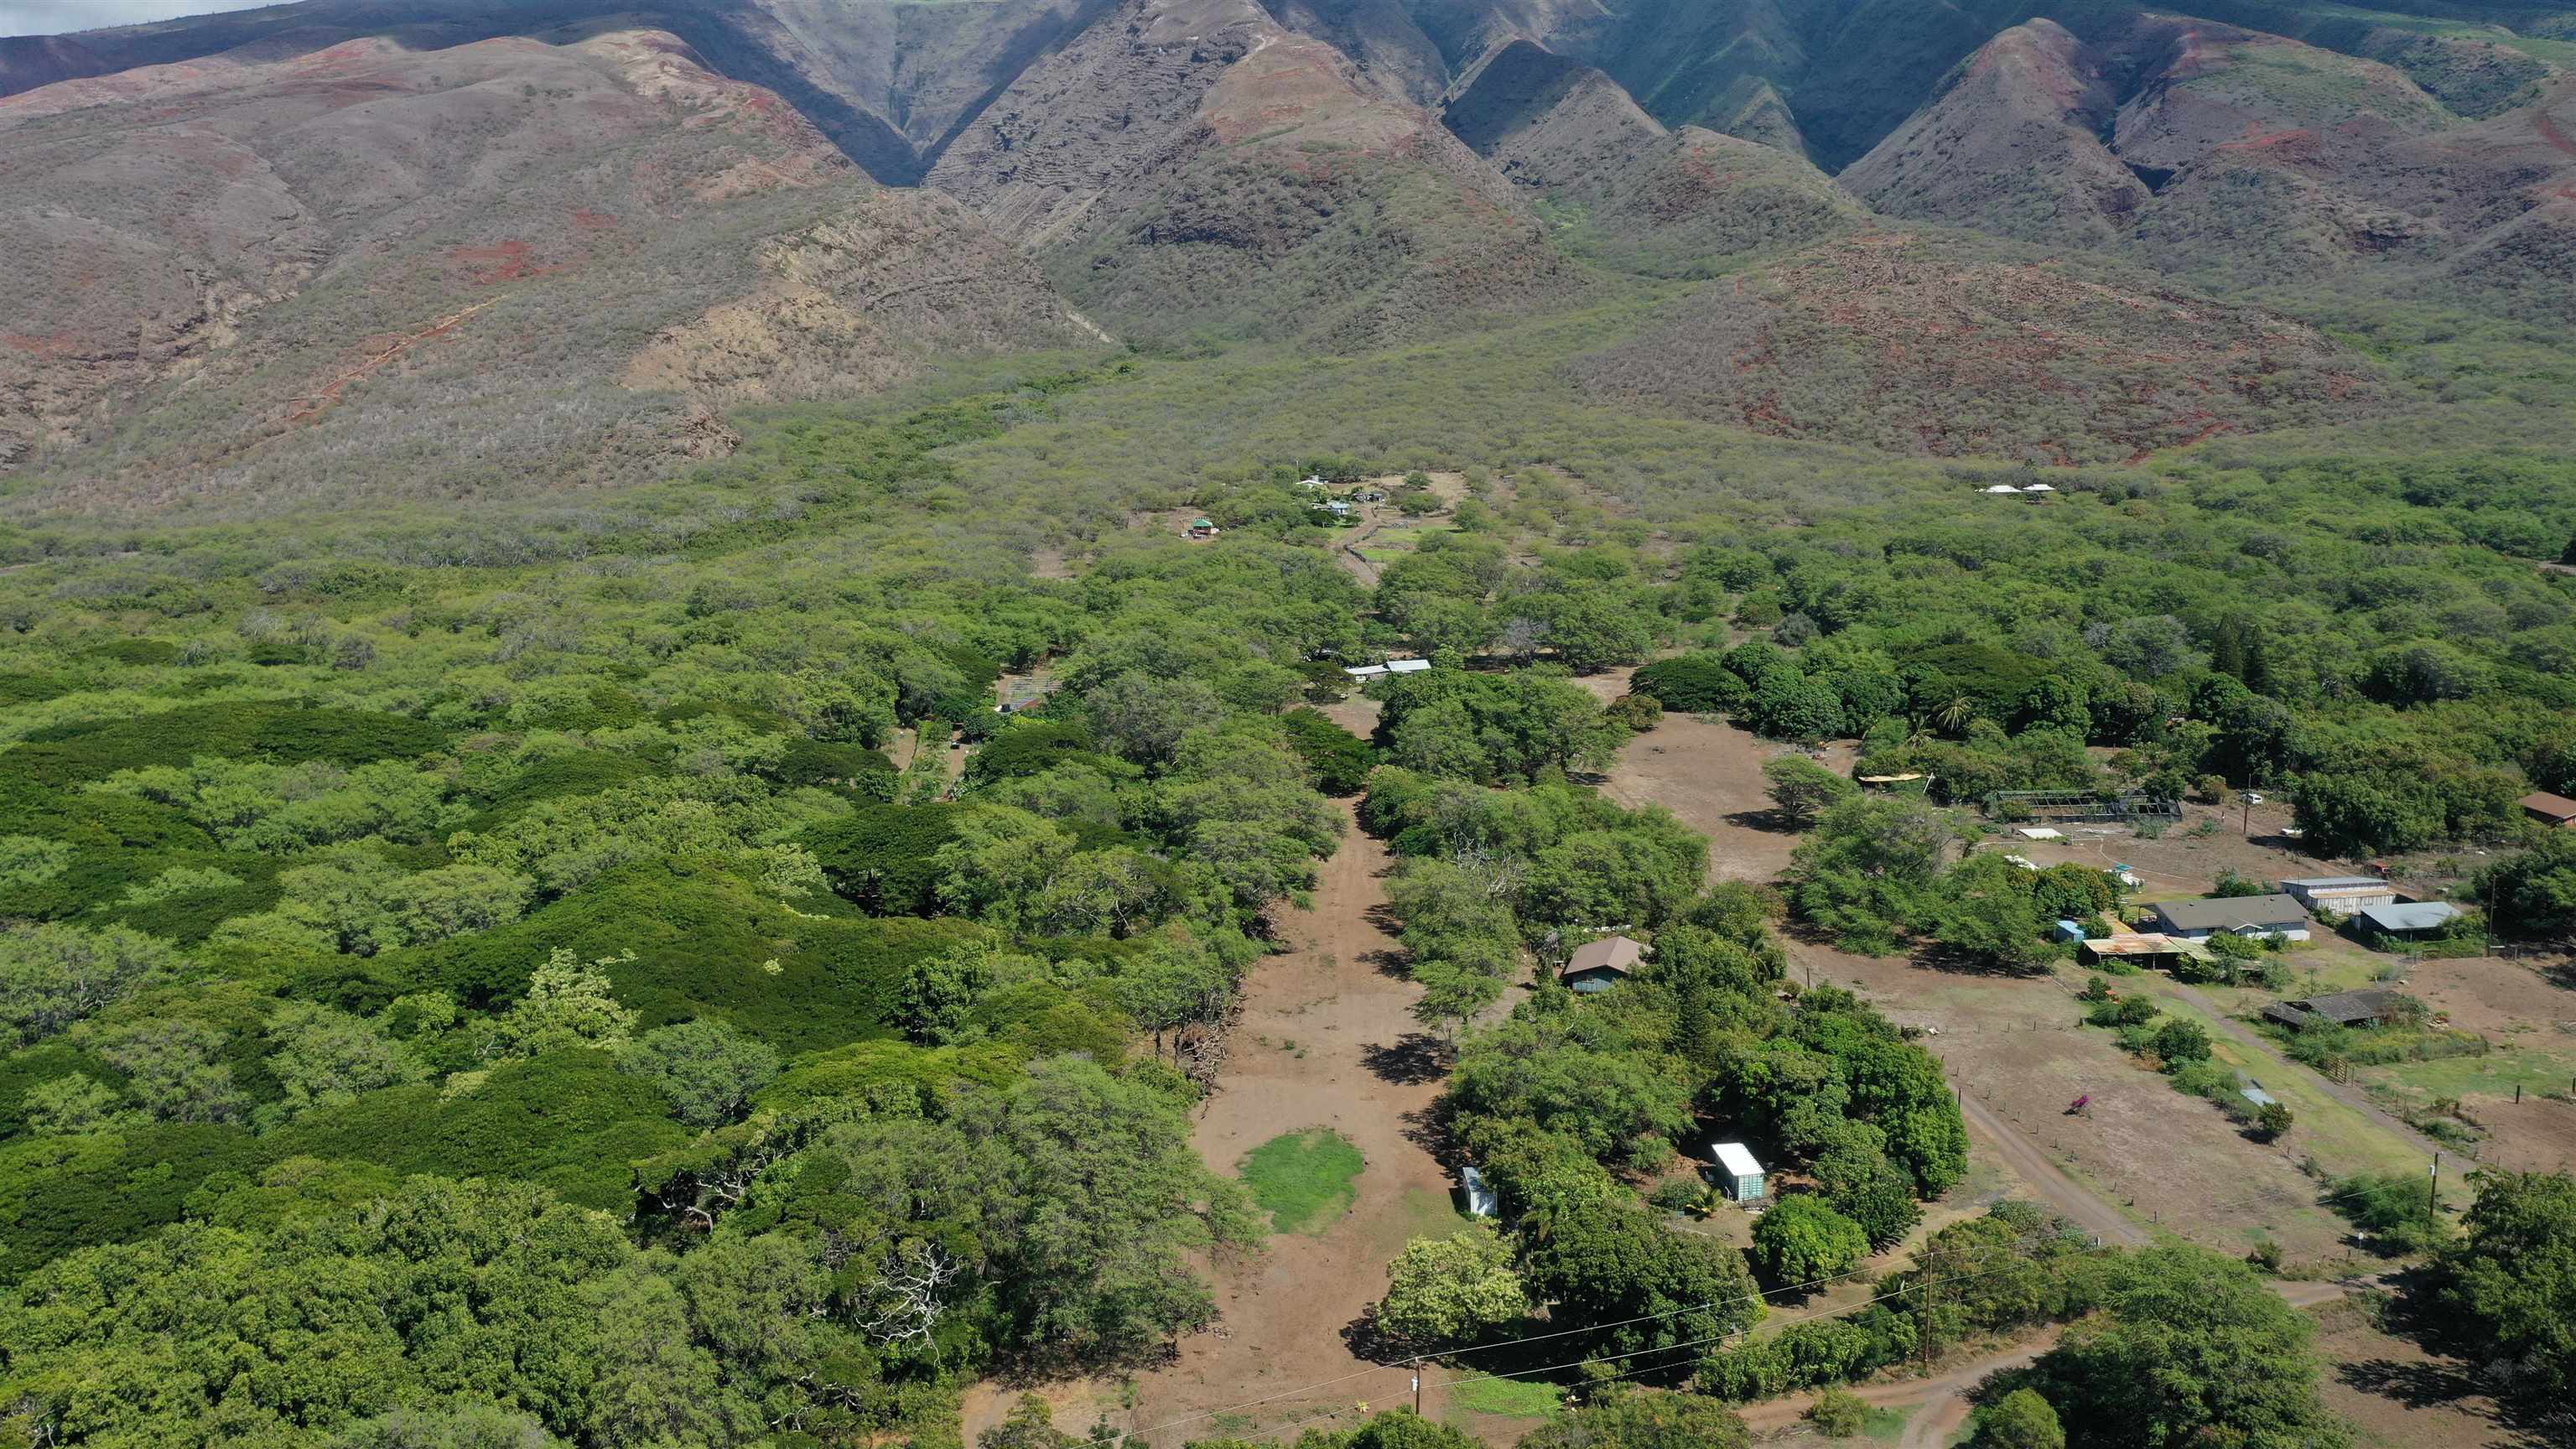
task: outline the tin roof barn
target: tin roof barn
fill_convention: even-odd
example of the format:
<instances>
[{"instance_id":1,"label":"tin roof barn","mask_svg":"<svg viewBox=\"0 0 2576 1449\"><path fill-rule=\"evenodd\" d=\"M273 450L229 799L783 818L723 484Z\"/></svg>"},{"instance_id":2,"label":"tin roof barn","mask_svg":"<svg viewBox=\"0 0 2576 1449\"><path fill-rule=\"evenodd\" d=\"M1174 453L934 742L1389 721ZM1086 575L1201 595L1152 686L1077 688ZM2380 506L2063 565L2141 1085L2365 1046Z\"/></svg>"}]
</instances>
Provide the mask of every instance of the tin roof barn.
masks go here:
<instances>
[{"instance_id":1,"label":"tin roof barn","mask_svg":"<svg viewBox=\"0 0 2576 1449\"><path fill-rule=\"evenodd\" d=\"M2294 940L2308 939L2310 922L2306 909L2296 898L2286 893L2255 896L2214 898L2155 903L2152 907L2165 933L2197 940L2222 932L2252 936L2275 935Z\"/></svg>"},{"instance_id":2,"label":"tin roof barn","mask_svg":"<svg viewBox=\"0 0 2576 1449\"><path fill-rule=\"evenodd\" d=\"M2447 902L2410 902L2367 907L2358 913L2370 930L2386 935L2410 936L2441 929L2463 915L2459 908Z\"/></svg>"},{"instance_id":3,"label":"tin roof barn","mask_svg":"<svg viewBox=\"0 0 2576 1449\"><path fill-rule=\"evenodd\" d=\"M1588 994L1606 990L1631 972L1642 962L1644 951L1642 944L1626 936L1611 936L1576 947L1560 974L1560 980L1576 992Z\"/></svg>"},{"instance_id":4,"label":"tin roof barn","mask_svg":"<svg viewBox=\"0 0 2576 1449\"><path fill-rule=\"evenodd\" d=\"M2404 999L2400 993L2384 990L2363 990L2274 1003L2263 1009L2266 1017L2294 1028L2319 1020L2342 1026L2373 1025L2387 1018Z\"/></svg>"},{"instance_id":5,"label":"tin roof barn","mask_svg":"<svg viewBox=\"0 0 2576 1449\"><path fill-rule=\"evenodd\" d=\"M2396 899L2395 887L2385 879L2373 876L2329 876L2281 880L2280 889L2310 909L2326 909L2345 915L2357 913L2365 907L2394 904Z\"/></svg>"}]
</instances>

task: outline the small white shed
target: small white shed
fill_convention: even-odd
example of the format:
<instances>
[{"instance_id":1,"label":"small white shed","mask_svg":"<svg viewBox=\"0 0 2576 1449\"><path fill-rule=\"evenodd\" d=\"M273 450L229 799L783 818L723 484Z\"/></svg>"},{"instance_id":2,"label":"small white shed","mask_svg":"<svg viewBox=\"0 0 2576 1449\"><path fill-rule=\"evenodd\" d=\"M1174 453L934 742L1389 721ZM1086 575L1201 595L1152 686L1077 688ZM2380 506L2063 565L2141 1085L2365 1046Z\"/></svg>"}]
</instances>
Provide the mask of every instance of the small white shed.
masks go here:
<instances>
[{"instance_id":1,"label":"small white shed","mask_svg":"<svg viewBox=\"0 0 2576 1449\"><path fill-rule=\"evenodd\" d=\"M1766 1195L1765 1174L1758 1161L1742 1143L1716 1143L1712 1149L1712 1157L1718 1167L1719 1185L1731 1199L1740 1202L1758 1201Z\"/></svg>"},{"instance_id":2,"label":"small white shed","mask_svg":"<svg viewBox=\"0 0 2576 1449\"><path fill-rule=\"evenodd\" d=\"M1498 1196L1475 1167L1471 1165L1461 1168L1460 1184L1469 1215L1479 1218L1494 1218L1498 1216L1499 1204Z\"/></svg>"}]
</instances>

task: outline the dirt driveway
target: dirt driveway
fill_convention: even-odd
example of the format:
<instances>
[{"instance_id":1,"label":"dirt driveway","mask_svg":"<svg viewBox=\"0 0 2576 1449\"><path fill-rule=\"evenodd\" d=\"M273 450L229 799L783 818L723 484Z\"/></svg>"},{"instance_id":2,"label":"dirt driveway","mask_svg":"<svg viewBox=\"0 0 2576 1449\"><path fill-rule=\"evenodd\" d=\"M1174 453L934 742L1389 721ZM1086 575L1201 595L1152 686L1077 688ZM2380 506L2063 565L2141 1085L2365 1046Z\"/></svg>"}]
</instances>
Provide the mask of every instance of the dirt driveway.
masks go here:
<instances>
[{"instance_id":1,"label":"dirt driveway","mask_svg":"<svg viewBox=\"0 0 2576 1449\"><path fill-rule=\"evenodd\" d=\"M2107 1034L2078 1027L2076 1005L2051 984L1935 971L1900 958L1865 958L1783 934L1793 969L1806 979L1856 988L1898 1023L1938 1029L1927 1041L1962 1094L1973 1148L2028 1195L2113 1242L2143 1242L2158 1222L2213 1246L2241 1252L2259 1237L2276 1237L2295 1256L2322 1256L2335 1250L2341 1227L2313 1206L2315 1188L2281 1154L2258 1150L2212 1109L2183 1098L2120 1051ZM1772 827L1761 767L1787 748L1726 724L1670 713L1659 727L1632 740L1610 770L1605 792L1630 807L1656 802L1710 837L1713 876L1768 883L1785 868L1799 837ZM1619 669L1582 681L1605 700L1626 691L1628 671ZM1848 744L1825 751L1828 768L1848 768ZM2090 1116L2066 1117L2066 1104L2091 1096Z\"/></svg>"},{"instance_id":2,"label":"dirt driveway","mask_svg":"<svg viewBox=\"0 0 2576 1449\"><path fill-rule=\"evenodd\" d=\"M1204 1106L1194 1137L1210 1168L1232 1176L1244 1155L1275 1137L1310 1127L1331 1127L1359 1147L1366 1159L1353 1209L1316 1236L1277 1234L1257 1259L1214 1270L1223 1320L1217 1329L1183 1342L1176 1363L1139 1379L1132 1409L1111 1422L1141 1432L1134 1444L1172 1447L1192 1438L1265 1435L1364 1403L1381 1409L1409 1401L1409 1374L1355 1356L1344 1335L1386 1288L1386 1266L1410 1236L1444 1234L1460 1227L1444 1171L1420 1139L1446 1069L1408 1012L1420 990L1390 971L1396 946L1380 924L1388 853L1354 827L1323 875L1313 908L1280 921L1280 933L1295 949L1255 967L1220 1089ZM1426 1413L1443 1411L1434 1394L1425 1397Z\"/></svg>"}]
</instances>

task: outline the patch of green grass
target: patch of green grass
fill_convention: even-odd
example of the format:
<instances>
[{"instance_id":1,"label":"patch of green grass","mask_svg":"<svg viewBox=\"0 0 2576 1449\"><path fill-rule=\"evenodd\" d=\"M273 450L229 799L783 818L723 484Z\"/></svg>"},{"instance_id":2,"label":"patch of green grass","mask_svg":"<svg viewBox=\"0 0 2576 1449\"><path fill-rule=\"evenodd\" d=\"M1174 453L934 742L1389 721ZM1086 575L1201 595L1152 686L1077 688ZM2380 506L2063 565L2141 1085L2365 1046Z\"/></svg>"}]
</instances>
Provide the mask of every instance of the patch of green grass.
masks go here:
<instances>
[{"instance_id":1,"label":"patch of green grass","mask_svg":"<svg viewBox=\"0 0 2576 1449\"><path fill-rule=\"evenodd\" d=\"M1320 1234L1356 1201L1355 1179L1366 1163L1363 1152L1339 1134L1323 1127L1274 1138L1244 1157L1238 1167L1258 1206L1270 1214L1274 1231Z\"/></svg>"},{"instance_id":2,"label":"patch of green grass","mask_svg":"<svg viewBox=\"0 0 2576 1449\"><path fill-rule=\"evenodd\" d=\"M2333 1171L2422 1171L2424 1156L2369 1117L2329 1095L2309 1068L2290 1062L2269 1049L2254 1050L2221 1033L2210 1018L2169 995L2157 993L2157 1004L2167 1016L2198 1022L2211 1035L2213 1060L2259 1079L2268 1091L2294 1113L2295 1125L2289 1139L2293 1145Z\"/></svg>"},{"instance_id":3,"label":"patch of green grass","mask_svg":"<svg viewBox=\"0 0 2576 1449\"><path fill-rule=\"evenodd\" d=\"M2514 1050L2508 1047L2488 1054L2403 1063L2363 1069L2365 1078L2429 1098L2491 1094L2509 1097L2518 1083L2532 1096L2544 1089L2566 1090L2576 1077L2576 1056L2545 1050Z\"/></svg>"},{"instance_id":4,"label":"patch of green grass","mask_svg":"<svg viewBox=\"0 0 2576 1449\"><path fill-rule=\"evenodd\" d=\"M1448 1391L1448 1402L1452 1413L1539 1420L1553 1419L1563 1411L1563 1391L1555 1384L1517 1379L1483 1379L1462 1384Z\"/></svg>"},{"instance_id":5,"label":"patch of green grass","mask_svg":"<svg viewBox=\"0 0 2576 1449\"><path fill-rule=\"evenodd\" d=\"M1862 1424L1861 1436L1869 1440L1888 1443L1900 1443L1911 1416L1910 1411L1879 1407L1872 1407Z\"/></svg>"},{"instance_id":6,"label":"patch of green grass","mask_svg":"<svg viewBox=\"0 0 2576 1449\"><path fill-rule=\"evenodd\" d=\"M1450 1193L1426 1188L1409 1188L1401 1196L1398 1212L1388 1215L1380 1230L1384 1240L1371 1246L1381 1257L1392 1258L1410 1240L1416 1238L1445 1238L1473 1225L1475 1220L1459 1211Z\"/></svg>"}]
</instances>

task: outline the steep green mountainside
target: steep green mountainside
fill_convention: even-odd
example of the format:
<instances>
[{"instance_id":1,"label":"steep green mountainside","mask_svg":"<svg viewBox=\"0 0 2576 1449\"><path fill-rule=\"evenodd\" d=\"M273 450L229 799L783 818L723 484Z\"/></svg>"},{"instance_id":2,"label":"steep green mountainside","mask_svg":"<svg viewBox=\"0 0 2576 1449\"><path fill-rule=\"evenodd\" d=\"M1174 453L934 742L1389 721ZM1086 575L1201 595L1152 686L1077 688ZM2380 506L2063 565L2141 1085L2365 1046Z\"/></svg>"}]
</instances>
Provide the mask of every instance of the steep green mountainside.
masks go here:
<instances>
[{"instance_id":1,"label":"steep green mountainside","mask_svg":"<svg viewBox=\"0 0 2576 1449\"><path fill-rule=\"evenodd\" d=\"M1750 254L1784 249L1864 224L1866 209L1793 151L1692 126L1667 132L1603 72L1517 41L1494 58L1446 109L1445 122L1507 177L1543 199L1565 246L1608 267L1663 276L1709 275Z\"/></svg>"}]
</instances>

